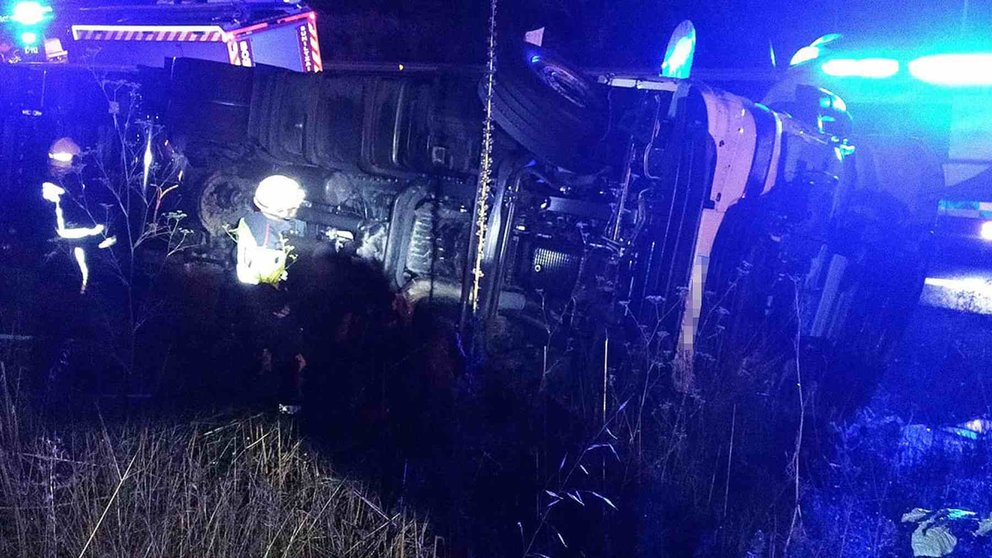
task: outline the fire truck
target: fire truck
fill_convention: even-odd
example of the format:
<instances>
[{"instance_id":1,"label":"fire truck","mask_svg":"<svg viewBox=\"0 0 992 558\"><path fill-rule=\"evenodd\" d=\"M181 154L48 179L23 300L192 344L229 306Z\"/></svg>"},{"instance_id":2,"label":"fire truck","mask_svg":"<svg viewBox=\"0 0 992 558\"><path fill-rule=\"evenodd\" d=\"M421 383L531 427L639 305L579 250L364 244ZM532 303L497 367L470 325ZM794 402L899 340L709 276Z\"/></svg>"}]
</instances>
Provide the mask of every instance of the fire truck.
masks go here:
<instances>
[{"instance_id":1,"label":"fire truck","mask_svg":"<svg viewBox=\"0 0 992 558\"><path fill-rule=\"evenodd\" d=\"M55 13L51 6L35 0L24 0L13 4L9 14L2 17L6 27L8 58L33 62L65 62L95 66L134 67L163 67L166 61L176 58L192 58L229 63L238 66L264 65L302 72L320 72L323 66L318 38L315 12L304 5L273 2L135 2L107 5L65 4Z\"/></svg>"},{"instance_id":2,"label":"fire truck","mask_svg":"<svg viewBox=\"0 0 992 558\"><path fill-rule=\"evenodd\" d=\"M265 65L303 72L318 72L323 69L316 24L316 14L300 4L265 3L197 4L174 4L80 9L71 26L72 42L71 52L98 65L104 64L162 66L165 60L176 58L192 58L229 63L236 66Z\"/></svg>"}]
</instances>

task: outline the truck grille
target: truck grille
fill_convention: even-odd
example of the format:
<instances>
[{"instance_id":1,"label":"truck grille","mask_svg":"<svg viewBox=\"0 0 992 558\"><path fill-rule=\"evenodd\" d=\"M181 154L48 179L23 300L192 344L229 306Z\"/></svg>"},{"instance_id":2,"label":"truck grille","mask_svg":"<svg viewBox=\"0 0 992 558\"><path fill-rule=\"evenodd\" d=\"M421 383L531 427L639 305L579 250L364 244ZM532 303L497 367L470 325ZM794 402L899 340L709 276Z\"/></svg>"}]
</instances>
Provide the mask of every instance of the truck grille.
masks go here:
<instances>
[{"instance_id":1,"label":"truck grille","mask_svg":"<svg viewBox=\"0 0 992 558\"><path fill-rule=\"evenodd\" d=\"M550 293L567 294L571 292L578 274L581 261L581 255L548 247L539 246L534 249L530 267L529 282L531 288L543 290Z\"/></svg>"}]
</instances>

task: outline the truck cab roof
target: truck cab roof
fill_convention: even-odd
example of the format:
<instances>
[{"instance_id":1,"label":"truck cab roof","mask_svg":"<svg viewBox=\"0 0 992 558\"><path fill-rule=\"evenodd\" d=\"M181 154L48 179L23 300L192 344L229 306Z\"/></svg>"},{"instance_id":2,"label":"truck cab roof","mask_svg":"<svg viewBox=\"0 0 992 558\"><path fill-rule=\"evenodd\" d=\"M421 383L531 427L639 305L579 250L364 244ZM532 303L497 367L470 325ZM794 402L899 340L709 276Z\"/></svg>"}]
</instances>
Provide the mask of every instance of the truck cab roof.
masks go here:
<instances>
[{"instance_id":1,"label":"truck cab roof","mask_svg":"<svg viewBox=\"0 0 992 558\"><path fill-rule=\"evenodd\" d=\"M266 1L248 2L185 2L179 3L147 2L110 3L98 6L89 6L81 5L72 9L72 20L74 24L131 25L217 25L226 31L265 21L273 20L309 11L304 4Z\"/></svg>"}]
</instances>

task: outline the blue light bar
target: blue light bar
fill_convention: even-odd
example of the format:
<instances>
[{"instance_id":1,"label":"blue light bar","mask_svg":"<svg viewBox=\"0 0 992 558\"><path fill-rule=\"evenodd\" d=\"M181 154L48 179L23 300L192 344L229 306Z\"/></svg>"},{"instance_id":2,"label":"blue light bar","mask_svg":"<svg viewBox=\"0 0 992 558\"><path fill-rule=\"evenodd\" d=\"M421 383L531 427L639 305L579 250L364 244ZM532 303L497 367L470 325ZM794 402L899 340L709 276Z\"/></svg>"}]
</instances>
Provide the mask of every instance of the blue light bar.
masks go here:
<instances>
[{"instance_id":1,"label":"blue light bar","mask_svg":"<svg viewBox=\"0 0 992 558\"><path fill-rule=\"evenodd\" d=\"M945 54L925 56L917 59L909 63L910 74L917 79L934 85L955 86L992 86L992 53L971 53L969 54Z\"/></svg>"},{"instance_id":2,"label":"blue light bar","mask_svg":"<svg viewBox=\"0 0 992 558\"><path fill-rule=\"evenodd\" d=\"M885 58L869 58L859 59L837 58L823 62L821 69L825 74L837 77L855 77L875 79L880 79L892 77L899 72L900 65L897 60Z\"/></svg>"}]
</instances>

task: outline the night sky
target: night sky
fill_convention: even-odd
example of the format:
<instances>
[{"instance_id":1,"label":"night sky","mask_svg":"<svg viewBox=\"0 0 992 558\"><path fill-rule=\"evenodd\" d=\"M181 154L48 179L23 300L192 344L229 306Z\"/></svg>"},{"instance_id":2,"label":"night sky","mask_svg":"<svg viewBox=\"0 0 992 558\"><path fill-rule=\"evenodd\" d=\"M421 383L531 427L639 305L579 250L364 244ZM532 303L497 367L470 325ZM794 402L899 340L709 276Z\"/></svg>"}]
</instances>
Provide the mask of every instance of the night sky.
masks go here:
<instances>
[{"instance_id":1,"label":"night sky","mask_svg":"<svg viewBox=\"0 0 992 558\"><path fill-rule=\"evenodd\" d=\"M658 64L671 29L682 19L693 19L698 35L697 66L713 68L770 68L769 44L773 45L780 63L787 62L793 51L826 33L840 32L868 43L930 43L935 37L973 35L992 25L992 0L801 0L731 0L714 1L672 0L665 2L642 0L499 0L502 30L516 34L526 29L546 25L546 46L552 46L584 66L652 67ZM459 1L439 0L315 0L309 3L323 14L323 35L337 46L330 58L422 61L427 62L472 62L481 59L488 2L484 0Z\"/></svg>"}]
</instances>

